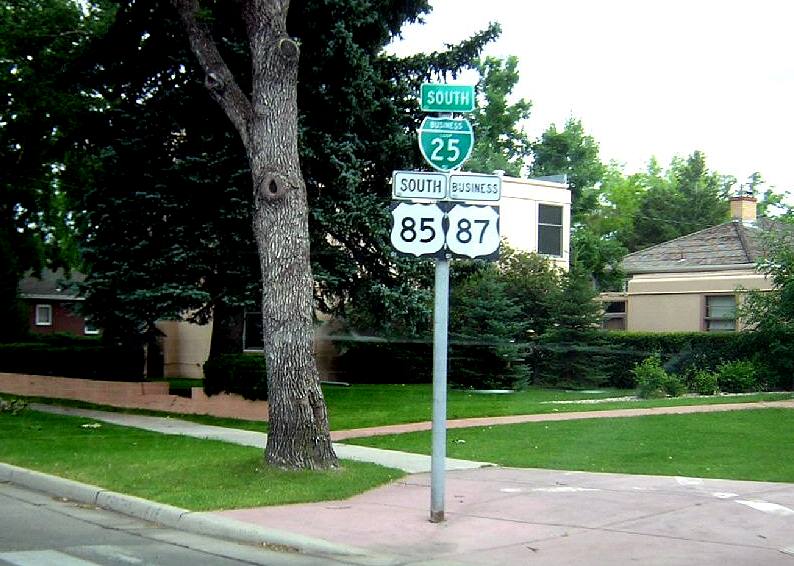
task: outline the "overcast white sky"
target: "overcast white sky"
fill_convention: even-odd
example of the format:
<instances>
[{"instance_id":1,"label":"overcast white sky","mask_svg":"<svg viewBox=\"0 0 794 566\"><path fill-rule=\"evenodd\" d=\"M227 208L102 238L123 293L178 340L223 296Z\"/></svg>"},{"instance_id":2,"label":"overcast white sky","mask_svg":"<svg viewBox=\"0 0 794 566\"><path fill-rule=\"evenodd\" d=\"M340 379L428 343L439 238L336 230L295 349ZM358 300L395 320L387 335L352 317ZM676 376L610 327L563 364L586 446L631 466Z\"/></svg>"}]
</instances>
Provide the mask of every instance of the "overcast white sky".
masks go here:
<instances>
[{"instance_id":1,"label":"overcast white sky","mask_svg":"<svg viewBox=\"0 0 794 566\"><path fill-rule=\"evenodd\" d=\"M706 153L709 168L744 180L754 171L760 171L768 185L794 192L794 29L794 3L789 0L545 0L430 0L434 8L423 24L404 28L404 39L390 49L400 54L443 49L444 43L456 43L495 20L502 24L502 37L486 49L486 55L519 57L520 81L514 93L533 102L532 116L525 129L535 138L553 122L561 127L570 115L582 120L585 130L600 143L602 159L625 163L627 172L644 169L650 156L656 156L665 168L673 155L687 155L698 148Z\"/></svg>"}]
</instances>

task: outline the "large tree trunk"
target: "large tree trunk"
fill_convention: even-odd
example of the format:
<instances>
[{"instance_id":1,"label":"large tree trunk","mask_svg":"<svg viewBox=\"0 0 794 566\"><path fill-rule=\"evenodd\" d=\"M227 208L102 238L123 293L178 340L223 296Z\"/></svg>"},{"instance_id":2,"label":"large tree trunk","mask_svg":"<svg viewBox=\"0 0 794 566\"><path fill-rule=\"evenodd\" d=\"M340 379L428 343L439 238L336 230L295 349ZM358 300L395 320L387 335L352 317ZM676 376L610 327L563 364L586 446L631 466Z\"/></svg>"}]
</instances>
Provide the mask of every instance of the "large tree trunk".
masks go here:
<instances>
[{"instance_id":1,"label":"large tree trunk","mask_svg":"<svg viewBox=\"0 0 794 566\"><path fill-rule=\"evenodd\" d=\"M298 45L287 35L286 20L289 0L249 0L239 2L249 39L252 62L253 90L251 100L242 92L211 38L204 18L199 18L199 0L172 0L186 26L192 49L207 74L207 87L235 126L245 145L251 167L255 205L253 225L258 247L263 281L263 328L268 377L270 424L266 454L267 462L278 467L319 469L337 466L337 460L331 444L326 407L320 386L313 348L313 282L309 259L308 215L305 185L301 175L297 143L297 95Z\"/></svg>"},{"instance_id":2,"label":"large tree trunk","mask_svg":"<svg viewBox=\"0 0 794 566\"><path fill-rule=\"evenodd\" d=\"M287 467L326 467L337 464L331 447L326 408L319 382L313 347L313 279L310 268L307 199L299 164L297 142L297 45L284 35L275 33L252 51L255 61L260 61L259 79L255 85L255 104L257 119L253 125L249 153L254 183L254 232L259 252L263 283L263 330L268 373L270 428L266 452L269 464Z\"/></svg>"}]
</instances>

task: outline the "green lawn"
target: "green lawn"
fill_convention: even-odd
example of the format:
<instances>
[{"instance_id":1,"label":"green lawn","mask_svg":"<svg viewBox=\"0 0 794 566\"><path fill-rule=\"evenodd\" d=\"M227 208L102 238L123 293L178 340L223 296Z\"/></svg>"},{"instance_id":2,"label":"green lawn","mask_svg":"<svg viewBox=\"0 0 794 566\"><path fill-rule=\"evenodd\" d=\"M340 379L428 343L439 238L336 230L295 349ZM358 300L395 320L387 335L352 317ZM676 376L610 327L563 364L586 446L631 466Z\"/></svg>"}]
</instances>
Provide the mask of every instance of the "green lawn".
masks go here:
<instances>
[{"instance_id":1,"label":"green lawn","mask_svg":"<svg viewBox=\"0 0 794 566\"><path fill-rule=\"evenodd\" d=\"M794 409L760 409L730 412L577 420L448 430L448 457L491 462L506 466L643 474L674 475L766 481L794 482ZM428 432L356 439L345 442L382 448L429 454L431 442Z\"/></svg>"},{"instance_id":2,"label":"green lawn","mask_svg":"<svg viewBox=\"0 0 794 566\"><path fill-rule=\"evenodd\" d=\"M343 461L340 469L326 472L287 472L264 466L262 450L220 442L160 434L102 423L98 428L84 427L91 420L28 411L16 416L0 412L0 461L100 486L109 489L193 510L210 510L340 499L362 492L402 476L404 472L366 463Z\"/></svg>"},{"instance_id":3,"label":"green lawn","mask_svg":"<svg viewBox=\"0 0 794 566\"><path fill-rule=\"evenodd\" d=\"M525 391L508 394L483 394L457 390L449 390L447 413L449 419L476 417L578 411L594 411L621 408L639 408L680 405L749 402L794 398L794 393L769 393L747 396L682 398L611 402L595 404L551 404L550 401L571 401L585 399L600 399L633 395L635 390L606 389L595 392L531 388ZM427 421L431 420L432 385L356 385L346 388L334 386L324 388L332 431L383 425Z\"/></svg>"}]
</instances>

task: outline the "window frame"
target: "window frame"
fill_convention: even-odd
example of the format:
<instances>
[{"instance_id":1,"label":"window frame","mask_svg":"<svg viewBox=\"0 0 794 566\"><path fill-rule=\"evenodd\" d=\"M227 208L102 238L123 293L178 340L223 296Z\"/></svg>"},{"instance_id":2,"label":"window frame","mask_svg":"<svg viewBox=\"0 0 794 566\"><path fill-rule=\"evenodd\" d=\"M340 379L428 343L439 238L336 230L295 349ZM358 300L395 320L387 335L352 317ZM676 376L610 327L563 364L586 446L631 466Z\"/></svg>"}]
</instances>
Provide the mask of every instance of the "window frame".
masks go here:
<instances>
[{"instance_id":1,"label":"window frame","mask_svg":"<svg viewBox=\"0 0 794 566\"><path fill-rule=\"evenodd\" d=\"M243 322L243 333L242 337L243 343L243 352L260 352L264 351L264 337L262 334L262 345L252 346L248 344L249 333L248 322L249 316L254 315L261 325L262 315L261 311L244 311Z\"/></svg>"},{"instance_id":2,"label":"window frame","mask_svg":"<svg viewBox=\"0 0 794 566\"><path fill-rule=\"evenodd\" d=\"M626 330L627 325L628 303L628 299L627 298L603 300L602 305L601 328L609 331L622 330ZM620 321L621 328L609 328L608 326L611 321L616 321ZM612 311L609 310L612 305L617 305L619 304L623 306L621 311L614 310Z\"/></svg>"},{"instance_id":3,"label":"window frame","mask_svg":"<svg viewBox=\"0 0 794 566\"><path fill-rule=\"evenodd\" d=\"M40 303L35 305L34 309L35 315L35 325L43 327L49 327L53 326L54 318L54 310L51 304ZM40 315L45 310L48 314L46 320Z\"/></svg>"},{"instance_id":4,"label":"window frame","mask_svg":"<svg viewBox=\"0 0 794 566\"><path fill-rule=\"evenodd\" d=\"M536 233L537 239L537 252L540 255L556 258L560 258L564 257L564 235L565 213L565 207L559 204L543 203L538 203L537 214L537 229ZM558 244L559 254L541 251L541 232L543 227L559 229L559 239ZM560 218L560 224L551 224L547 222L541 222L541 207L555 208L559 210Z\"/></svg>"},{"instance_id":5,"label":"window frame","mask_svg":"<svg viewBox=\"0 0 794 566\"><path fill-rule=\"evenodd\" d=\"M738 330L737 321L737 312L738 302L735 293L711 293L703 295L702 324L703 331L708 332L735 332ZM710 300L715 298L729 298L733 299L733 311L731 316L716 316L710 315ZM714 322L724 322L730 320L733 324L733 328L711 328L710 324Z\"/></svg>"},{"instance_id":6,"label":"window frame","mask_svg":"<svg viewBox=\"0 0 794 566\"><path fill-rule=\"evenodd\" d=\"M100 335L100 329L94 325L89 318L84 318L84 335L91 336Z\"/></svg>"}]
</instances>

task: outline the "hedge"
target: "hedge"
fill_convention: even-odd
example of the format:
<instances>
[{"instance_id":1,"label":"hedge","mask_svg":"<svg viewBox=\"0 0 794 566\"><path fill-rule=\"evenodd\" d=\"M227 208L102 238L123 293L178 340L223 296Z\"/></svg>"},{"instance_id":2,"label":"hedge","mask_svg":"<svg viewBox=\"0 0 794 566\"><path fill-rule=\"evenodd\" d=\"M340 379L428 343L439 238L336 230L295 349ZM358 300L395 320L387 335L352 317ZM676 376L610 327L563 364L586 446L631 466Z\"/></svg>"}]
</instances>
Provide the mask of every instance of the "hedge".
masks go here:
<instances>
[{"instance_id":1,"label":"hedge","mask_svg":"<svg viewBox=\"0 0 794 566\"><path fill-rule=\"evenodd\" d=\"M450 384L470 388L501 388L518 386L527 378L533 384L554 387L603 387L634 388L636 384L632 371L635 365L653 354L659 354L665 371L678 374L699 370L715 371L722 363L740 360L752 360L762 369L763 379L770 388L791 388L794 374L794 334L780 333L774 336L753 332L731 333L679 332L659 333L593 331L550 333L533 342L522 344L465 344L451 337L449 350L448 379ZM337 364L341 379L354 383L428 383L432 381L432 341L364 341L352 339L336 339L340 354Z\"/></svg>"},{"instance_id":2,"label":"hedge","mask_svg":"<svg viewBox=\"0 0 794 566\"><path fill-rule=\"evenodd\" d=\"M118 348L106 346L96 340L75 339L71 340L60 338L52 340L41 340L29 343L0 344L0 371L4 372L114 381L139 381L143 379L143 370L144 358L142 349Z\"/></svg>"},{"instance_id":3,"label":"hedge","mask_svg":"<svg viewBox=\"0 0 794 566\"><path fill-rule=\"evenodd\" d=\"M334 344L339 354L335 362L335 368L341 380L350 383L389 384L401 384L428 383L432 382L433 345L431 340L365 340L353 338L334 338Z\"/></svg>"},{"instance_id":4,"label":"hedge","mask_svg":"<svg viewBox=\"0 0 794 566\"><path fill-rule=\"evenodd\" d=\"M716 371L723 363L744 360L753 361L761 369L762 379L769 388L792 388L792 373L794 369L794 333L779 333L775 335L757 332L722 333L688 332L653 333L599 331L569 336L544 336L536 344L529 358L533 368L533 383L558 386L585 386L602 384L617 387L632 388L636 385L632 370L637 363L654 354L659 354L664 368L667 372L682 375L699 370Z\"/></svg>"},{"instance_id":5,"label":"hedge","mask_svg":"<svg viewBox=\"0 0 794 566\"><path fill-rule=\"evenodd\" d=\"M794 371L794 333L771 336L753 332L737 333L645 333L592 331L550 333L531 343L473 344L451 337L448 358L448 382L453 386L476 389L499 388L521 388L526 382L542 386L576 388L611 386L630 389L636 386L633 370L636 364L657 353L666 372L682 375L699 370L716 371L722 364L739 360L752 360L759 368L761 379L769 388L791 388ZM335 367L339 379L350 383L387 384L432 383L433 345L431 340L369 340L339 338L334 341L339 353ZM264 357L260 355L240 354L219 356L205 363L205 391L210 395L222 392L237 393L248 399L267 399Z\"/></svg>"},{"instance_id":6,"label":"hedge","mask_svg":"<svg viewBox=\"0 0 794 566\"><path fill-rule=\"evenodd\" d=\"M204 390L207 395L215 395L219 393L227 393L238 394L249 400L266 400L268 396L265 360L263 354L223 354L210 359L204 364Z\"/></svg>"}]
</instances>

